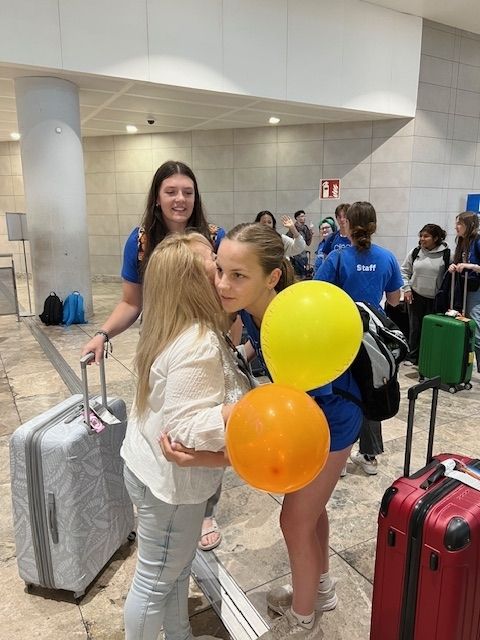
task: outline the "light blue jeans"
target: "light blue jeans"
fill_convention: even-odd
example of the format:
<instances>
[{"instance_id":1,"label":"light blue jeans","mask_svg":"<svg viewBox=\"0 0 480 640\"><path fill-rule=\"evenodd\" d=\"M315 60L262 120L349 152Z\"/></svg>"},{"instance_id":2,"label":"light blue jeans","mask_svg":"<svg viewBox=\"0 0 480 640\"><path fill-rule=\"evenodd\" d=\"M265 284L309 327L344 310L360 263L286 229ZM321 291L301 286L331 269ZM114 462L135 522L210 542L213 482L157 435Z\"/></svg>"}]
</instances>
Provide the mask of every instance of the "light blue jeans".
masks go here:
<instances>
[{"instance_id":1,"label":"light blue jeans","mask_svg":"<svg viewBox=\"0 0 480 640\"><path fill-rule=\"evenodd\" d=\"M188 613L188 594L190 569L196 551L207 501L192 505L170 505L156 498L146 486L125 466L124 475L126 487L138 514L138 527L137 534L138 548L137 563L132 583L125 603L124 614L126 640L156 640L163 625L166 640L191 640L192 637Z\"/></svg>"},{"instance_id":2,"label":"light blue jeans","mask_svg":"<svg viewBox=\"0 0 480 640\"><path fill-rule=\"evenodd\" d=\"M480 289L477 291L468 293L467 298L467 316L475 321L476 325L475 336L475 349L477 364L477 369L480 373Z\"/></svg>"}]
</instances>

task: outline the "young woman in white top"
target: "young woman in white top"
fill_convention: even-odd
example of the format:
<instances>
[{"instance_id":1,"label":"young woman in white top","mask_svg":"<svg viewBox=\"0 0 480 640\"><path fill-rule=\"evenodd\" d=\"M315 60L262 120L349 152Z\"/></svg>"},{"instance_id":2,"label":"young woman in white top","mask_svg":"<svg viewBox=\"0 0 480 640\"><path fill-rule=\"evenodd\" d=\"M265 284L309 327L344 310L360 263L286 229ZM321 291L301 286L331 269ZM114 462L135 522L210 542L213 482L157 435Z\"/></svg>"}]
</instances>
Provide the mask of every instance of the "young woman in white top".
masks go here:
<instances>
[{"instance_id":1,"label":"young woman in white top","mask_svg":"<svg viewBox=\"0 0 480 640\"><path fill-rule=\"evenodd\" d=\"M287 257L298 255L306 251L306 243L304 238L295 225L295 221L290 217L286 215L282 215L282 223L292 235L292 237L285 234L280 234L284 247L284 255ZM276 230L276 220L273 214L269 210L259 211L254 222L262 224Z\"/></svg>"},{"instance_id":2,"label":"young woman in white top","mask_svg":"<svg viewBox=\"0 0 480 640\"><path fill-rule=\"evenodd\" d=\"M232 406L249 388L248 379L240 373L222 332L228 328L228 320L211 285L215 267L211 245L199 233L170 235L152 253L145 272L143 287L143 323L135 360L138 384L122 452L125 463L125 482L138 514L138 557L132 584L125 603L125 631L127 640L156 640L163 626L166 640L187 640L191 638L187 601L190 570L199 539L207 501L221 484L223 468L181 468L166 462L158 443L161 431L168 433L172 440L196 449L213 451L223 458L225 424Z\"/></svg>"}]
</instances>

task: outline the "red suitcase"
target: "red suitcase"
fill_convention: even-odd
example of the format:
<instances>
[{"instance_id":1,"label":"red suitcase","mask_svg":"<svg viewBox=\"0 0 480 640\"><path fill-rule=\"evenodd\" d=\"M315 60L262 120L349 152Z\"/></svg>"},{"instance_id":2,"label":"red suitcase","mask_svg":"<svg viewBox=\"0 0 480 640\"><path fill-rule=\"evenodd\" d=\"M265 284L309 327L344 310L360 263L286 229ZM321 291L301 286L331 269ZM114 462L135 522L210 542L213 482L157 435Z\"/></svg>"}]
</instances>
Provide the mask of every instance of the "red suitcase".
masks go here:
<instances>
[{"instance_id":1,"label":"red suitcase","mask_svg":"<svg viewBox=\"0 0 480 640\"><path fill-rule=\"evenodd\" d=\"M452 458L480 472L480 461L455 454L442 454L432 457L434 431L440 378L435 378L410 388L408 392L409 406L404 474L384 494L380 508L373 592L370 640L480 640L480 491L444 475L445 467L440 463L448 458ZM409 475L415 401L421 391L433 388L432 405L426 466L413 475Z\"/></svg>"}]
</instances>

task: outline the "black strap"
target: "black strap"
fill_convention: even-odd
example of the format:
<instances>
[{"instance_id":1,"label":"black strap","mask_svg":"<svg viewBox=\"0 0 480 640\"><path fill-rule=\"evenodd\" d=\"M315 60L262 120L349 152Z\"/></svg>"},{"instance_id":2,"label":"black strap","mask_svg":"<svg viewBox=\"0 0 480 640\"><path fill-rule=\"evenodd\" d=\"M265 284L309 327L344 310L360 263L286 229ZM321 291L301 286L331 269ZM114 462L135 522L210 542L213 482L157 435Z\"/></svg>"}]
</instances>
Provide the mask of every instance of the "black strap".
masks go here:
<instances>
[{"instance_id":1,"label":"black strap","mask_svg":"<svg viewBox=\"0 0 480 640\"><path fill-rule=\"evenodd\" d=\"M353 403L360 408L364 413L365 408L364 403L358 398L356 396L345 390L337 387L332 387L332 392L337 395Z\"/></svg>"},{"instance_id":2,"label":"black strap","mask_svg":"<svg viewBox=\"0 0 480 640\"><path fill-rule=\"evenodd\" d=\"M450 263L450 250L448 247L444 249L443 254L443 259L444 263L445 271L449 271L448 270Z\"/></svg>"},{"instance_id":3,"label":"black strap","mask_svg":"<svg viewBox=\"0 0 480 640\"><path fill-rule=\"evenodd\" d=\"M447 271L450 264L450 250L447 246L443 251L443 255L442 253L443 258L445 271ZM412 254L412 263L416 260L419 254L420 250L420 246L418 246L413 249Z\"/></svg>"},{"instance_id":4,"label":"black strap","mask_svg":"<svg viewBox=\"0 0 480 640\"><path fill-rule=\"evenodd\" d=\"M336 267L335 278L335 285L341 288L340 279L340 273L341 255L341 251L342 250L338 249L338 258Z\"/></svg>"}]
</instances>

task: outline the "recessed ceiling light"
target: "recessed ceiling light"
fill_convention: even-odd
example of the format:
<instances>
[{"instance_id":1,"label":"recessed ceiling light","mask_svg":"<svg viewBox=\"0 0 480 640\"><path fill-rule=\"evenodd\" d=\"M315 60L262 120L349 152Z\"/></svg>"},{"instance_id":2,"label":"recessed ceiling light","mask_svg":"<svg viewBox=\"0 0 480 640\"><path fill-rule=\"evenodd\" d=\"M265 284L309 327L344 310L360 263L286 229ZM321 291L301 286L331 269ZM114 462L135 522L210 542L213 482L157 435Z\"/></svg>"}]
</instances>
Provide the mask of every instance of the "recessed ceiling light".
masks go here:
<instances>
[{"instance_id":1,"label":"recessed ceiling light","mask_svg":"<svg viewBox=\"0 0 480 640\"><path fill-rule=\"evenodd\" d=\"M11 136L12 140L18 141L19 140L21 136L20 133L16 132L12 132L11 134L10 132L10 138Z\"/></svg>"},{"instance_id":2,"label":"recessed ceiling light","mask_svg":"<svg viewBox=\"0 0 480 640\"><path fill-rule=\"evenodd\" d=\"M136 126L134 125L126 125L126 129L127 133L132 134L137 133L138 130Z\"/></svg>"},{"instance_id":3,"label":"recessed ceiling light","mask_svg":"<svg viewBox=\"0 0 480 640\"><path fill-rule=\"evenodd\" d=\"M280 122L280 118L273 116L269 118L269 123L272 124L278 124Z\"/></svg>"}]
</instances>

